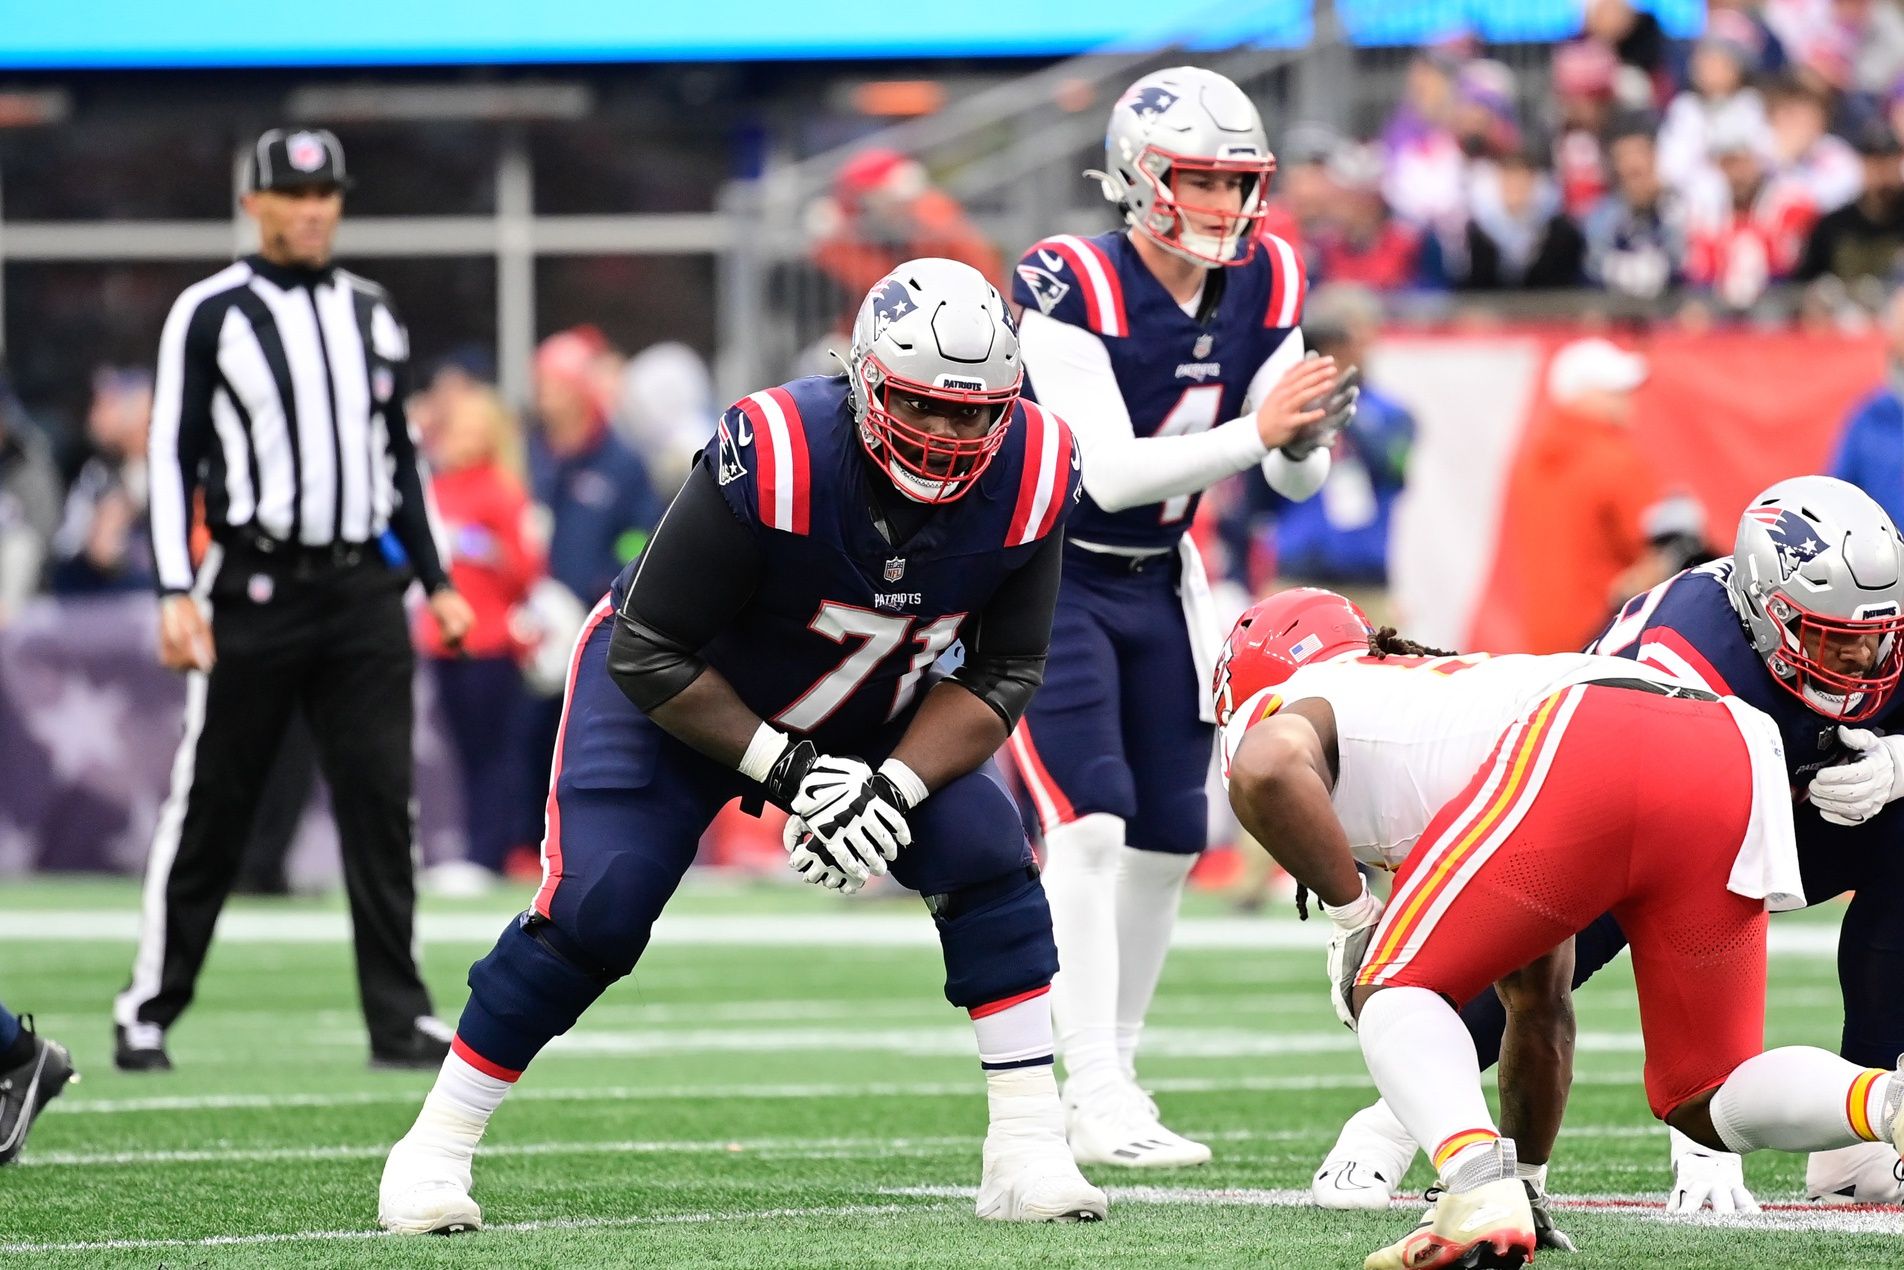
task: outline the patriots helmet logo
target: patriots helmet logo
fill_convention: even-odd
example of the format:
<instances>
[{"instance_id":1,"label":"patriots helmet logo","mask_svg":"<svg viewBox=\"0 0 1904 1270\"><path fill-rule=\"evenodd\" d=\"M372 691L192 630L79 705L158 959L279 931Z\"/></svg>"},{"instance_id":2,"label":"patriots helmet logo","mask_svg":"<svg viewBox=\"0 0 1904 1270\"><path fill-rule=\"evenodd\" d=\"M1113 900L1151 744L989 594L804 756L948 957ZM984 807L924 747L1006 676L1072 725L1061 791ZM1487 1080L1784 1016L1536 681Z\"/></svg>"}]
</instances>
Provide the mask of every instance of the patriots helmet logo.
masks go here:
<instances>
[{"instance_id":1,"label":"patriots helmet logo","mask_svg":"<svg viewBox=\"0 0 1904 1270\"><path fill-rule=\"evenodd\" d=\"M1134 111L1144 123L1150 123L1163 114L1180 99L1179 95L1161 86L1152 84L1136 86L1118 103Z\"/></svg>"},{"instance_id":2,"label":"patriots helmet logo","mask_svg":"<svg viewBox=\"0 0 1904 1270\"><path fill-rule=\"evenodd\" d=\"M881 337L890 325L916 308L909 290L898 277L888 277L871 296L874 318L874 339Z\"/></svg>"},{"instance_id":3,"label":"patriots helmet logo","mask_svg":"<svg viewBox=\"0 0 1904 1270\"><path fill-rule=\"evenodd\" d=\"M1747 516L1766 528L1776 550L1782 582L1787 581L1806 564L1827 550L1827 544L1808 520L1796 511L1776 506L1755 508L1748 511Z\"/></svg>"},{"instance_id":4,"label":"patriots helmet logo","mask_svg":"<svg viewBox=\"0 0 1904 1270\"><path fill-rule=\"evenodd\" d=\"M749 470L742 458L741 449L753 440L745 418L742 414L735 428L731 429L726 419L721 419L717 425L717 449L719 461L717 484L724 486L746 475Z\"/></svg>"}]
</instances>

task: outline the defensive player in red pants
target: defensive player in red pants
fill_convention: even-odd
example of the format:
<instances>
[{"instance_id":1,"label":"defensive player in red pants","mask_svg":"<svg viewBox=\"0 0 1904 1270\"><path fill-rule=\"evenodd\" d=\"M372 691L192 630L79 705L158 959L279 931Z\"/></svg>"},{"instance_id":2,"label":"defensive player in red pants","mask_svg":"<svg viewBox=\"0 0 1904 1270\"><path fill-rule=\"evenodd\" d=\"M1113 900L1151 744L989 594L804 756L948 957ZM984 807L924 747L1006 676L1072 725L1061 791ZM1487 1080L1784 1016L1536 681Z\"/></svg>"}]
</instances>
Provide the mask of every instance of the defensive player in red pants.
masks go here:
<instances>
[{"instance_id":1,"label":"defensive player in red pants","mask_svg":"<svg viewBox=\"0 0 1904 1270\"><path fill-rule=\"evenodd\" d=\"M1811 1151L1876 1140L1904 1146L1904 1074L1859 1067L1819 1048L1763 1050L1766 910L1802 904L1778 732L1761 713L1626 661L1585 655L1437 657L1371 627L1355 605L1327 591L1284 592L1251 608L1232 631L1215 684L1232 802L1243 824L1318 898L1337 929L1329 962L1339 1009L1355 1021L1372 1078L1412 1136L1430 1146L1443 1191L1420 1228L1366 1259L1369 1270L1451 1265L1479 1249L1531 1261L1537 1239L1514 1140L1503 1140L1482 1096L1475 1048L1454 1007L1506 976L1567 992L1566 944L1601 913L1614 912L1631 941L1645 1043L1647 1100L1659 1118L1711 1149ZM1571 1034L1546 1057L1548 1090L1525 1126L1541 1167L1550 1148L1570 1075ZM1400 866L1385 912L1354 865Z\"/></svg>"}]
</instances>

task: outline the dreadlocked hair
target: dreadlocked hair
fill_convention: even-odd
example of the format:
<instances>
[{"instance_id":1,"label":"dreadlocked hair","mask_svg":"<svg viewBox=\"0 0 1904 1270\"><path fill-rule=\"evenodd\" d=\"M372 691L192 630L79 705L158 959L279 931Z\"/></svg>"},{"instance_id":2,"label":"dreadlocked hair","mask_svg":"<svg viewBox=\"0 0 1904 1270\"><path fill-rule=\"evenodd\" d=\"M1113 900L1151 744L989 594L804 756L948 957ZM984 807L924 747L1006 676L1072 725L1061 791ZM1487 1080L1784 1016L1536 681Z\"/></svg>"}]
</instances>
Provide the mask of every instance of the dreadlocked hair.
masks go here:
<instances>
[{"instance_id":1,"label":"dreadlocked hair","mask_svg":"<svg viewBox=\"0 0 1904 1270\"><path fill-rule=\"evenodd\" d=\"M1433 648L1402 637L1393 626L1384 626L1375 631L1369 638L1369 653L1378 659L1393 656L1440 657L1458 656L1454 651Z\"/></svg>"}]
</instances>

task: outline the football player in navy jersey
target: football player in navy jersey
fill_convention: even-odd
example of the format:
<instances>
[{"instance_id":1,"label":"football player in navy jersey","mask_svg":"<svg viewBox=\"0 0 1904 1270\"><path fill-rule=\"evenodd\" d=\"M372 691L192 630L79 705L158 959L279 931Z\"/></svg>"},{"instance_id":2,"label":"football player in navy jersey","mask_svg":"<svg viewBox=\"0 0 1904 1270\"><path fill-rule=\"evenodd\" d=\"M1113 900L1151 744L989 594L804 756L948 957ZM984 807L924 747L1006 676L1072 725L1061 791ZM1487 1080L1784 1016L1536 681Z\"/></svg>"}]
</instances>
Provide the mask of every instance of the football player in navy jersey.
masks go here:
<instances>
[{"instance_id":1,"label":"football player in navy jersey","mask_svg":"<svg viewBox=\"0 0 1904 1270\"><path fill-rule=\"evenodd\" d=\"M646 548L591 613L574 652L546 814L543 882L532 903L469 974L470 993L451 1051L413 1129L391 1150L381 1182L380 1224L406 1234L479 1229L481 1213L470 1196L472 1155L490 1116L535 1054L635 965L715 812L731 800L788 809L791 862L812 883L847 891L885 872L923 895L943 943L946 999L972 1015L991 1108L977 1213L1002 1220L1092 1220L1106 1214L1106 1196L1080 1176L1065 1143L1045 994L1057 964L1048 908L1015 808L991 760L1043 676L1065 525L1080 480L1073 438L1056 416L1021 398L1018 337L1002 297L969 265L929 258L904 263L870 292L858 312L846 376L802 379L751 395L732 407ZM955 640L965 647L962 667L935 680L933 665Z\"/></svg>"},{"instance_id":2,"label":"football player in navy jersey","mask_svg":"<svg viewBox=\"0 0 1904 1270\"><path fill-rule=\"evenodd\" d=\"M1897 692L1904 660L1904 546L1883 508L1856 487L1825 476L1806 476L1780 482L1761 493L1742 515L1732 557L1689 570L1630 600L1588 651L1635 659L1685 682L1746 701L1778 724L1789 770L1805 899L1813 905L1854 890L1840 931L1839 968L1845 1015L1840 1054L1860 1066L1890 1067L1904 1051L1904 1016L1896 1008L1896 986L1904 976L1904 799L1904 736L1897 736L1904 698ZM1385 1207L1416 1148L1383 1103L1353 1116L1315 1177L1313 1197L1326 1208ZM1868 1142L1811 1155L1807 1170L1807 1197L1830 1204L1904 1202L1904 1165L1888 1142ZM1667 1201L1670 1212L1757 1210L1736 1156L1710 1150L1673 1131L1674 1184ZM1577 987L1627 945L1618 924L1608 915L1576 937L1573 982ZM1485 1065L1501 1054L1508 1012L1491 992L1462 1011ZM1546 1028L1570 1028L1571 1016L1529 1020L1517 1008L1515 1022L1538 1051Z\"/></svg>"},{"instance_id":3,"label":"football player in navy jersey","mask_svg":"<svg viewBox=\"0 0 1904 1270\"><path fill-rule=\"evenodd\" d=\"M1306 360L1298 324L1305 285L1298 257L1284 240L1258 235L1273 161L1256 107L1231 81L1209 71L1185 66L1142 78L1112 106L1101 184L1127 228L1089 238L1061 235L1038 242L1019 263L1013 286L1031 391L1076 428L1085 457L1084 499L1070 526L1048 679L1012 737L1011 751L1038 812L1047 842L1045 881L1063 966L1052 992L1071 1146L1079 1162L1141 1167L1203 1164L1210 1150L1165 1128L1135 1079L1135 1050L1161 970L1186 876L1207 841L1206 783L1214 736L1204 689L1220 638L1201 564L1187 534L1202 490L1257 465L1278 491L1298 500L1316 492L1330 469L1329 444L1354 410L1354 374L1325 358Z\"/></svg>"}]
</instances>

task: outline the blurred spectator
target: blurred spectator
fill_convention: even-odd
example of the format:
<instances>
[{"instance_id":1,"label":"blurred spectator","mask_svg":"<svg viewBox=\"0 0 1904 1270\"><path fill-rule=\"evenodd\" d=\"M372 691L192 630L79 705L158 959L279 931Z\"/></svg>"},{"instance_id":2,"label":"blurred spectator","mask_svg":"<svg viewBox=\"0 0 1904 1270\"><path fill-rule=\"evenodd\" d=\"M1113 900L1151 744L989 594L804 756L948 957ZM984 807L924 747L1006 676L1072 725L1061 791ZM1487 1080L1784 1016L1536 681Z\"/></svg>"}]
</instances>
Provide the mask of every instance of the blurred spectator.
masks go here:
<instances>
[{"instance_id":1,"label":"blurred spectator","mask_svg":"<svg viewBox=\"0 0 1904 1270\"><path fill-rule=\"evenodd\" d=\"M840 329L850 329L853 312L870 287L900 262L923 256L946 257L970 264L999 286L1003 274L1000 254L952 197L931 184L922 165L896 151L872 147L853 156L842 166L830 195L821 197L807 210L812 259L838 288L846 303Z\"/></svg>"},{"instance_id":2,"label":"blurred spectator","mask_svg":"<svg viewBox=\"0 0 1904 1270\"><path fill-rule=\"evenodd\" d=\"M1521 149L1492 164L1478 165L1474 173L1469 221L1457 246L1448 252L1445 273L1458 289L1475 290L1558 288L1576 286L1581 282L1585 245L1580 229L1561 211L1558 188L1533 155Z\"/></svg>"},{"instance_id":3,"label":"blurred spectator","mask_svg":"<svg viewBox=\"0 0 1904 1270\"><path fill-rule=\"evenodd\" d=\"M1380 156L1380 190L1394 214L1415 226L1443 225L1460 215L1464 200L1463 187L1464 155L1453 128L1458 104L1456 85L1457 61L1444 49L1420 50L1408 64L1403 97L1382 131Z\"/></svg>"},{"instance_id":4,"label":"blurred spectator","mask_svg":"<svg viewBox=\"0 0 1904 1270\"><path fill-rule=\"evenodd\" d=\"M1418 282L1421 239L1418 231L1393 217L1382 193L1381 154L1372 146L1349 144L1339 149L1329 162L1328 175L1337 191L1333 217L1317 228L1313 237L1316 264L1311 283L1352 282L1382 290L1401 290Z\"/></svg>"},{"instance_id":5,"label":"blurred spectator","mask_svg":"<svg viewBox=\"0 0 1904 1270\"><path fill-rule=\"evenodd\" d=\"M642 459L658 491L671 495L682 483L695 455L704 447L714 431L716 410L711 376L706 362L687 344L672 341L654 344L628 360L623 368L614 420L618 434Z\"/></svg>"},{"instance_id":6,"label":"blurred spectator","mask_svg":"<svg viewBox=\"0 0 1904 1270\"><path fill-rule=\"evenodd\" d=\"M1588 281L1615 293L1641 298L1655 298L1679 281L1686 250L1686 217L1683 199L1660 180L1654 136L1648 118L1639 115L1616 127L1608 145L1615 187L1586 217L1582 228L1586 246L1585 273Z\"/></svg>"},{"instance_id":7,"label":"blurred spectator","mask_svg":"<svg viewBox=\"0 0 1904 1270\"><path fill-rule=\"evenodd\" d=\"M1749 57L1748 77L1769 76L1785 72L1791 63L1788 51L1764 17L1765 0L1708 0L1707 30L1717 29L1745 49Z\"/></svg>"},{"instance_id":8,"label":"blurred spectator","mask_svg":"<svg viewBox=\"0 0 1904 1270\"><path fill-rule=\"evenodd\" d=\"M1881 504L1895 523L1904 523L1904 289L1892 293L1882 316L1887 358L1885 382L1856 406L1847 420L1828 470L1830 474L1856 485Z\"/></svg>"},{"instance_id":9,"label":"blurred spectator","mask_svg":"<svg viewBox=\"0 0 1904 1270\"><path fill-rule=\"evenodd\" d=\"M1503 593L1518 605L1524 637L1518 651L1545 653L1580 649L1602 625L1617 590L1637 580L1633 570L1651 555L1646 522L1650 510L1661 501L1661 487L1632 428L1633 394L1648 374L1646 360L1601 338L1578 340L1557 350L1547 370L1547 408L1533 426L1509 474L1502 523L1516 527L1513 539L1502 544Z\"/></svg>"},{"instance_id":10,"label":"blurred spectator","mask_svg":"<svg viewBox=\"0 0 1904 1270\"><path fill-rule=\"evenodd\" d=\"M662 510L641 460L610 430L599 374L599 359L606 346L598 333L572 329L548 337L537 350L534 374L537 427L528 451L534 497L549 517L548 572L587 606L600 598L624 564L638 555Z\"/></svg>"},{"instance_id":11,"label":"blurred spectator","mask_svg":"<svg viewBox=\"0 0 1904 1270\"><path fill-rule=\"evenodd\" d=\"M86 430L92 450L68 493L61 524L53 540L54 563L49 584L56 593L81 593L149 588L153 583L153 560L146 513L147 499L146 450L152 402L152 380L149 372L105 367L95 374Z\"/></svg>"},{"instance_id":12,"label":"blurred spectator","mask_svg":"<svg viewBox=\"0 0 1904 1270\"><path fill-rule=\"evenodd\" d=\"M1284 238L1303 258L1309 274L1313 275L1317 267L1312 239L1316 230L1328 216L1337 193L1327 169L1328 158L1348 142L1340 133L1323 125L1306 123L1293 126L1276 149L1277 167L1271 183L1262 232Z\"/></svg>"},{"instance_id":13,"label":"blurred spectator","mask_svg":"<svg viewBox=\"0 0 1904 1270\"><path fill-rule=\"evenodd\" d=\"M1662 179L1683 193L1690 193L1706 172L1713 149L1713 136L1720 130L1732 135L1763 131L1767 127L1762 97L1745 82L1752 56L1740 39L1720 33L1727 28L1718 19L1737 15L1715 14L1707 35L1696 44L1690 61L1690 87L1673 99L1662 122L1659 137L1659 160Z\"/></svg>"},{"instance_id":14,"label":"blurred spectator","mask_svg":"<svg viewBox=\"0 0 1904 1270\"><path fill-rule=\"evenodd\" d=\"M1556 48L1553 58L1553 90L1557 112L1553 158L1565 213L1576 218L1583 217L1608 189L1610 182L1604 144L1615 110L1614 77L1617 67L1609 48L1595 41L1579 41Z\"/></svg>"},{"instance_id":15,"label":"blurred spectator","mask_svg":"<svg viewBox=\"0 0 1904 1270\"><path fill-rule=\"evenodd\" d=\"M1299 504L1276 500L1276 561L1280 576L1342 589L1386 586L1391 515L1403 488L1416 426L1409 410L1368 381L1369 357L1382 320L1381 301L1369 288L1351 285L1330 285L1313 291L1305 304L1303 332L1311 348L1344 364L1363 367L1364 379L1353 425L1337 441L1330 478L1317 496Z\"/></svg>"},{"instance_id":16,"label":"blurred spectator","mask_svg":"<svg viewBox=\"0 0 1904 1270\"><path fill-rule=\"evenodd\" d=\"M1717 169L1690 197L1686 276L1690 283L1710 289L1722 304L1740 310L1758 301L1769 284L1792 276L1817 213L1805 191L1794 182L1770 179L1763 151L1764 135L1759 127L1742 118L1728 121L1710 134Z\"/></svg>"},{"instance_id":17,"label":"blurred spectator","mask_svg":"<svg viewBox=\"0 0 1904 1270\"><path fill-rule=\"evenodd\" d=\"M1672 88L1669 60L1670 42L1654 14L1636 8L1629 0L1587 0L1584 17L1584 35L1616 56L1621 75L1633 83L1620 85L1619 98L1629 106L1663 107L1670 98Z\"/></svg>"},{"instance_id":18,"label":"blurred spectator","mask_svg":"<svg viewBox=\"0 0 1904 1270\"><path fill-rule=\"evenodd\" d=\"M1794 62L1828 88L1871 94L1886 92L1904 70L1904 16L1891 0L1768 0L1764 7L1765 23L1775 32Z\"/></svg>"},{"instance_id":19,"label":"blurred spectator","mask_svg":"<svg viewBox=\"0 0 1904 1270\"><path fill-rule=\"evenodd\" d=\"M512 633L512 611L524 602L544 567L534 534L528 530L529 502L518 475L507 467L506 455L520 448L520 425L492 388L469 387L451 397L430 444L433 497L450 547L448 562L452 582L474 609L475 622L458 651L441 642L435 623L419 610L413 632L418 646L433 667L441 710L462 772L468 864L500 875L521 813L514 800L527 798L540 807L538 791L523 790L513 777L514 755L503 730L522 713L521 651ZM439 890L449 875L440 867L431 871L430 882ZM464 873L461 879L481 881L483 876Z\"/></svg>"},{"instance_id":20,"label":"blurred spectator","mask_svg":"<svg viewBox=\"0 0 1904 1270\"><path fill-rule=\"evenodd\" d=\"M1904 148L1887 124L1873 118L1858 132L1862 190L1856 200L1822 218L1810 233L1797 276L1808 281L1830 274L1851 283L1866 277L1888 282L1897 278L1904 258Z\"/></svg>"},{"instance_id":21,"label":"blurred spectator","mask_svg":"<svg viewBox=\"0 0 1904 1270\"><path fill-rule=\"evenodd\" d=\"M1832 212L1852 201L1862 187L1863 171L1857 154L1846 140L1827 131L1830 104L1824 94L1796 79L1783 79L1772 86L1766 97L1774 160L1780 174L1803 189L1820 214Z\"/></svg>"},{"instance_id":22,"label":"blurred spectator","mask_svg":"<svg viewBox=\"0 0 1904 1270\"><path fill-rule=\"evenodd\" d=\"M26 600L39 590L51 539L60 518L60 484L50 448L15 396L5 372L0 367L0 625L4 625Z\"/></svg>"}]
</instances>

